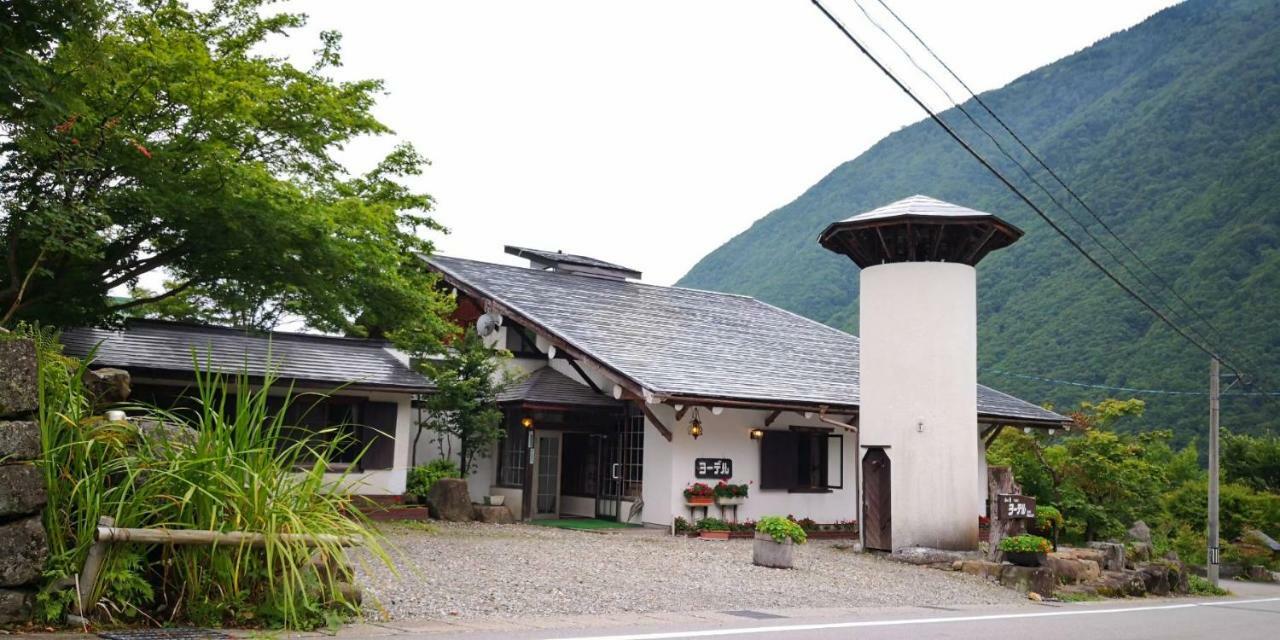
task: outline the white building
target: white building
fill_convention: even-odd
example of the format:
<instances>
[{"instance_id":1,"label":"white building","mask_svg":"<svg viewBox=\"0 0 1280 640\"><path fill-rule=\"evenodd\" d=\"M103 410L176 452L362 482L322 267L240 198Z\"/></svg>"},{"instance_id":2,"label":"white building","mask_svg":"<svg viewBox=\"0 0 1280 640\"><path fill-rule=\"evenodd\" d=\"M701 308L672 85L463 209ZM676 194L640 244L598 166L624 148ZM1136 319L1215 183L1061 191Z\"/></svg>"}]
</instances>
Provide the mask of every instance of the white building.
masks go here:
<instances>
[{"instance_id":1,"label":"white building","mask_svg":"<svg viewBox=\"0 0 1280 640\"><path fill-rule=\"evenodd\" d=\"M681 492L700 478L698 470L717 461L731 466L730 483L750 483L750 496L738 510L739 520L789 514L823 523L858 521L885 534L869 541L870 548L895 548L912 544L959 547L976 544L977 520L987 512L983 438L1000 426L1056 428L1069 423L1065 417L976 383L976 321L972 264L1001 241L965 225L959 215L929 238L936 260L947 261L938 248L961 252L969 264L886 265L889 276L876 279L877 266L864 270L862 319L884 343L883 348L861 347L859 338L745 296L639 283L639 272L589 257L511 247L506 251L531 260L528 269L435 255L425 259L458 294L457 322L481 327L490 343L513 352L512 365L529 377L502 397L507 436L469 479L472 496L503 494L518 518L602 517L666 527L677 517L692 518ZM858 484L864 469L876 476L876 502L864 511ZM939 510L935 525L896 526L928 510ZM921 230L927 199L905 204ZM875 358L874 393L866 384L868 354ZM990 226L995 217L964 209ZM954 248L962 237L979 248ZM858 243L852 232L838 241ZM432 453L423 445L419 461Z\"/></svg>"}]
</instances>

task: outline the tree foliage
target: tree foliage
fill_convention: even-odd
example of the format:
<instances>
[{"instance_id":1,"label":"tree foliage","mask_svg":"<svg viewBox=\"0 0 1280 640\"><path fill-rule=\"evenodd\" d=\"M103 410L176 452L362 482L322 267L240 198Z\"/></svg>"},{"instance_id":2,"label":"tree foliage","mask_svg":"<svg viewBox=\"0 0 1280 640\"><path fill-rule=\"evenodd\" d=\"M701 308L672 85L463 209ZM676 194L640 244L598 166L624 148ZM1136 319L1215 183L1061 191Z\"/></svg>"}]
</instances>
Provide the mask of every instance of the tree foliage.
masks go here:
<instances>
[{"instance_id":1,"label":"tree foliage","mask_svg":"<svg viewBox=\"0 0 1280 640\"><path fill-rule=\"evenodd\" d=\"M188 295L195 310L256 302L300 316L315 328L356 334L393 335L398 331L441 336L446 300L435 291L434 278L415 255L433 249L423 234L443 230L429 215L432 199L402 184L420 173L426 161L409 144L399 144L367 174L350 175L333 154L355 138L391 133L371 112L383 85L377 80L337 81L327 74L341 62L338 34L325 33L314 66L305 69L263 53L271 40L303 25L302 15L267 12L267 0L215 0L207 10L193 10L178 0L82 0L79 11L39 13L47 28L19 29L10 24L3 34L22 49L4 52L29 64L7 66L9 81L0 106L0 241L0 318L38 320L57 325L111 322L125 311ZM142 277L159 272L169 281L163 291L136 289ZM10 8L10 20L58 3L19 3ZM130 286L138 296L129 299L110 295Z\"/></svg>"},{"instance_id":2,"label":"tree foliage","mask_svg":"<svg viewBox=\"0 0 1280 640\"><path fill-rule=\"evenodd\" d=\"M1250 358L1261 388L1280 388L1280 267L1280 121L1280 5L1249 0L1189 0L982 96L1164 279ZM814 239L828 223L919 193L994 213L1027 231L1019 243L990 255L979 266L979 369L981 381L1026 398L1072 407L1095 393L1087 389L1001 374L1011 372L1107 386L1204 391L1209 359L1109 282L931 122L924 120L889 135L860 156L837 167L792 202L772 212L704 258L680 281L681 285L750 295L855 334L858 328L858 269L846 258L822 249ZM1178 446L1205 432L1207 401L1204 396L1153 395L1144 417L1129 424L1173 429ZM951 109L941 116L1041 203L1072 234L1134 286L1140 288L1012 166L961 114ZM1223 424L1236 431L1257 433L1277 424L1275 398L1227 395L1223 404ZM1130 258L1132 267L1192 322L1193 316ZM1075 214L1115 251L1125 254L1098 224L1077 208ZM1217 333L1198 323L1199 330L1216 339Z\"/></svg>"},{"instance_id":3,"label":"tree foliage","mask_svg":"<svg viewBox=\"0 0 1280 640\"><path fill-rule=\"evenodd\" d=\"M510 380L504 373L504 362L510 354L489 347L474 330L469 329L454 338L442 359L423 361L424 372L437 386L427 401L428 416L419 424L419 430L414 442L414 451L424 429L433 432L441 456L447 458L456 454L462 478L475 472L478 461L487 455L491 448L503 435L502 414L497 405L497 396Z\"/></svg>"},{"instance_id":4,"label":"tree foliage","mask_svg":"<svg viewBox=\"0 0 1280 640\"><path fill-rule=\"evenodd\" d=\"M1095 404L1086 402L1074 413L1074 429L1066 434L1026 433L1006 429L987 450L989 464L1010 466L1024 492L1037 498L1038 506L1054 506L1064 515L1068 537L1080 540L1120 538L1134 521L1143 520L1151 526L1161 550L1174 549L1186 560L1203 563L1207 504L1207 475L1199 463L1196 442L1175 450L1169 430L1154 430L1134 435L1114 430L1124 420L1140 417L1142 401L1109 399ZM1247 529L1254 528L1272 532L1280 530L1280 495L1260 485L1265 475L1254 471L1266 468L1274 453L1267 438L1240 437L1224 432L1222 441L1231 443L1232 453L1223 452L1224 474L1220 497L1222 534L1230 560L1248 546L1236 544Z\"/></svg>"}]
</instances>

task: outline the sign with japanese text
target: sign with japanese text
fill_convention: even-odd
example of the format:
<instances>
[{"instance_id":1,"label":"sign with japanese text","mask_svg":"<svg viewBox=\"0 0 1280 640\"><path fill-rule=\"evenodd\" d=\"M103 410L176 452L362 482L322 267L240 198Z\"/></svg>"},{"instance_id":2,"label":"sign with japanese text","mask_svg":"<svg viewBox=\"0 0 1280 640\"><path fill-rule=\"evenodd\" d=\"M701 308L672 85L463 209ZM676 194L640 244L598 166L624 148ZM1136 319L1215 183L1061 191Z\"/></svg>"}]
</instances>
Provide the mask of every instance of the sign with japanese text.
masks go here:
<instances>
[{"instance_id":1,"label":"sign with japanese text","mask_svg":"<svg viewBox=\"0 0 1280 640\"><path fill-rule=\"evenodd\" d=\"M1034 497L1014 494L999 494L998 503L997 518L1006 520L1023 519L1034 519L1036 515Z\"/></svg>"},{"instance_id":2,"label":"sign with japanese text","mask_svg":"<svg viewBox=\"0 0 1280 640\"><path fill-rule=\"evenodd\" d=\"M695 477L699 479L728 479L732 477L732 460L720 458L697 458L695 461Z\"/></svg>"}]
</instances>

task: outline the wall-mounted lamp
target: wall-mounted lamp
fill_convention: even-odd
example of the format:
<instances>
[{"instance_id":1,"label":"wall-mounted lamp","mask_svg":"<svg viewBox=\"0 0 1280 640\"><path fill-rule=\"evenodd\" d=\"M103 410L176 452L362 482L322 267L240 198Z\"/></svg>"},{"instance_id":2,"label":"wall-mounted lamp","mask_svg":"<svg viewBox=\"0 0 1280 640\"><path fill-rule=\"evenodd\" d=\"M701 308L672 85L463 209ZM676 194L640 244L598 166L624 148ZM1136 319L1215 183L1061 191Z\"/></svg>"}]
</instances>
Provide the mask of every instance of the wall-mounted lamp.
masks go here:
<instances>
[{"instance_id":1,"label":"wall-mounted lamp","mask_svg":"<svg viewBox=\"0 0 1280 640\"><path fill-rule=\"evenodd\" d=\"M762 440L764 433L764 429L756 427L749 430L749 436L751 440Z\"/></svg>"},{"instance_id":2,"label":"wall-mounted lamp","mask_svg":"<svg viewBox=\"0 0 1280 640\"><path fill-rule=\"evenodd\" d=\"M699 413L698 408L695 407L693 417L690 423L689 431L689 435L696 440L698 438L702 435L703 431L700 419L699 418Z\"/></svg>"},{"instance_id":3,"label":"wall-mounted lamp","mask_svg":"<svg viewBox=\"0 0 1280 640\"><path fill-rule=\"evenodd\" d=\"M525 416L521 418L520 423L525 429L531 429L534 424L534 419L530 416Z\"/></svg>"}]
</instances>

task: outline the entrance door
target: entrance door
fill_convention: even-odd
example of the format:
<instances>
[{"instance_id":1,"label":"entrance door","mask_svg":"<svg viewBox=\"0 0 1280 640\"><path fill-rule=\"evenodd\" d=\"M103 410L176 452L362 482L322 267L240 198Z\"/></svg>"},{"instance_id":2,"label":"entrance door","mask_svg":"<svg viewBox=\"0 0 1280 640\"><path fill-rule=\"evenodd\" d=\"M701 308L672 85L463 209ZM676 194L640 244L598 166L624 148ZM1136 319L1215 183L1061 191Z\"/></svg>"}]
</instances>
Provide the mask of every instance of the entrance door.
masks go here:
<instances>
[{"instance_id":1,"label":"entrance door","mask_svg":"<svg viewBox=\"0 0 1280 640\"><path fill-rule=\"evenodd\" d=\"M891 461L883 448L875 447L868 449L862 460L863 487L863 504L862 525L864 529L864 544L866 548L888 551L892 551L891 528Z\"/></svg>"},{"instance_id":2,"label":"entrance door","mask_svg":"<svg viewBox=\"0 0 1280 640\"><path fill-rule=\"evenodd\" d=\"M597 518L617 520L619 515L622 483L622 474L620 460L620 441L616 433L592 435L598 449L597 458L600 462L598 487L595 510Z\"/></svg>"},{"instance_id":3,"label":"entrance door","mask_svg":"<svg viewBox=\"0 0 1280 640\"><path fill-rule=\"evenodd\" d=\"M534 518L556 518L559 514L560 480L561 462L561 434L557 432L537 433L536 444L536 452Z\"/></svg>"}]
</instances>

